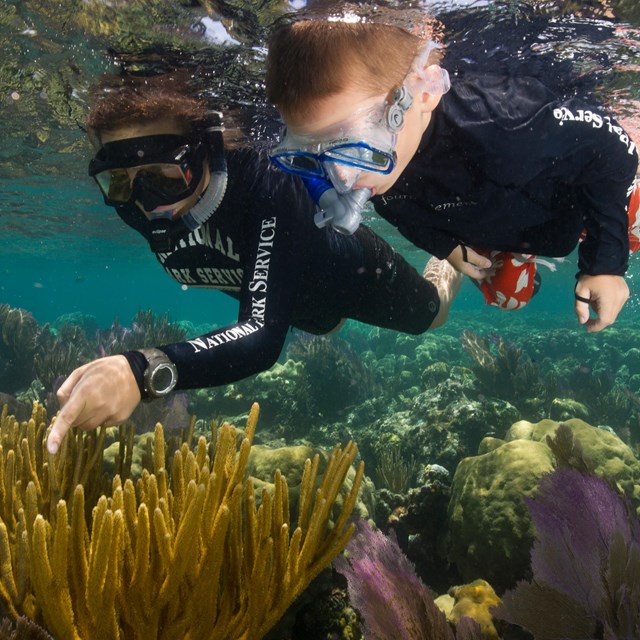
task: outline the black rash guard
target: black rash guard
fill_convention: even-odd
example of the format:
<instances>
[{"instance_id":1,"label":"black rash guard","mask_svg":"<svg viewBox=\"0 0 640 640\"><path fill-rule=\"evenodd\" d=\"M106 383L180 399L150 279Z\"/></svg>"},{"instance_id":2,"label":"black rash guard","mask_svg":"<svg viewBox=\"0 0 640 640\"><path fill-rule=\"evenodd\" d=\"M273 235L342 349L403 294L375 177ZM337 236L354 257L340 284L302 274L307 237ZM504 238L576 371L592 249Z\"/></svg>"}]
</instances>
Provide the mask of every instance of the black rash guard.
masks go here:
<instances>
[{"instance_id":1,"label":"black rash guard","mask_svg":"<svg viewBox=\"0 0 640 640\"><path fill-rule=\"evenodd\" d=\"M427 330L440 307L437 290L383 240L363 225L353 236L343 236L329 228L317 229L312 221L315 208L301 181L274 168L265 153L246 149L227 153L228 184L222 203L210 219L177 243L173 252L155 254L166 272L177 281L190 287L208 287L221 290L239 300L238 322L188 341L160 347L178 368L178 389L209 387L229 383L268 368L277 360L290 325L314 333L327 333L344 318L351 318L370 324L415 334ZM149 224L137 208L118 207L118 212L124 221L149 239Z\"/></svg>"},{"instance_id":2,"label":"black rash guard","mask_svg":"<svg viewBox=\"0 0 640 640\"><path fill-rule=\"evenodd\" d=\"M588 233L579 250L579 273L623 275L628 267L628 227L627 206L638 161L635 145L611 117L577 99L559 100L538 79L500 75L466 73L452 79L452 87L436 107L415 155L392 189L372 200L378 213L397 227L410 241L440 258L446 258L457 245L554 257L565 256L575 248L583 228Z\"/></svg>"}]
</instances>

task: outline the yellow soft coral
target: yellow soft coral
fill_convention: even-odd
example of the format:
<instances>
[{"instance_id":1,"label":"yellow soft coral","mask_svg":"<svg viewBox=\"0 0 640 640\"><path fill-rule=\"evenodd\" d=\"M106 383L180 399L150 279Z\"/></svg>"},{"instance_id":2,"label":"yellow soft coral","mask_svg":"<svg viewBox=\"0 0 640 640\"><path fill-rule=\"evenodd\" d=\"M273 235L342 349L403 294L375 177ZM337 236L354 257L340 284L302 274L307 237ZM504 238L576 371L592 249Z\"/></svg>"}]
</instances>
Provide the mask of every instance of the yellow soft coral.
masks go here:
<instances>
[{"instance_id":1,"label":"yellow soft coral","mask_svg":"<svg viewBox=\"0 0 640 640\"><path fill-rule=\"evenodd\" d=\"M2 428L0 510L0 598L13 617L25 613L48 628L55 637L76 640L173 638L259 640L310 582L344 548L353 531L347 521L355 503L363 472L362 463L333 527L328 526L333 506L357 451L353 442L332 452L322 481L317 488L319 456L304 463L297 527L290 526L287 482L276 471L273 492L263 491L258 509L251 480L245 480L246 466L258 416L258 405L253 406L239 447L235 427L222 425L214 452L202 437L193 452L185 442L174 453L170 474L166 465L162 426L156 426L151 472L145 469L136 483L114 476L109 493L88 501L96 493L92 484L105 482L99 472L101 435L73 434L63 449L73 462L47 459L43 452L46 429L35 426L41 415L18 427L3 413ZM85 484L72 482L85 477Z\"/></svg>"}]
</instances>

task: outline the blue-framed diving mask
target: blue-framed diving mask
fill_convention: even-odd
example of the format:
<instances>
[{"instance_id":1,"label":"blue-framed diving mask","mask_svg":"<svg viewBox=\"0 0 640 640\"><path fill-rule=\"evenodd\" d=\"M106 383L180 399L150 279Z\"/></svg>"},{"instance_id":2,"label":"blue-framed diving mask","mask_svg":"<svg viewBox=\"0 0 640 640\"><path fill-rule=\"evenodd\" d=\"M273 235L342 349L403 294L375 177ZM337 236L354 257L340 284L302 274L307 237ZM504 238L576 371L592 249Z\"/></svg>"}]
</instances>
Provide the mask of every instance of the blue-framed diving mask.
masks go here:
<instances>
[{"instance_id":1,"label":"blue-framed diving mask","mask_svg":"<svg viewBox=\"0 0 640 640\"><path fill-rule=\"evenodd\" d=\"M353 234L358 227L362 218L362 210L373 193L368 189L352 189L363 171L387 174L394 170L397 159L395 149L398 131L402 126L405 112L410 108L413 98L404 85L394 92L393 102L389 104L381 96L375 105L357 111L349 121L327 135L321 137L300 135L284 130L281 142L271 151L270 158L281 169L302 178L310 194L320 209L314 219L318 228L329 225L343 234Z\"/></svg>"},{"instance_id":2,"label":"blue-framed diving mask","mask_svg":"<svg viewBox=\"0 0 640 640\"><path fill-rule=\"evenodd\" d=\"M401 128L405 112L411 105L413 99L404 86L394 93L393 103L387 104L383 97L378 98L376 104L359 110L346 122L322 135L303 135L294 133L284 127L280 143L271 150L270 159L282 170L304 178L323 179L331 182L338 193L345 194L352 188L361 172L366 171L387 174L394 169L397 159L395 150L397 131Z\"/></svg>"}]
</instances>

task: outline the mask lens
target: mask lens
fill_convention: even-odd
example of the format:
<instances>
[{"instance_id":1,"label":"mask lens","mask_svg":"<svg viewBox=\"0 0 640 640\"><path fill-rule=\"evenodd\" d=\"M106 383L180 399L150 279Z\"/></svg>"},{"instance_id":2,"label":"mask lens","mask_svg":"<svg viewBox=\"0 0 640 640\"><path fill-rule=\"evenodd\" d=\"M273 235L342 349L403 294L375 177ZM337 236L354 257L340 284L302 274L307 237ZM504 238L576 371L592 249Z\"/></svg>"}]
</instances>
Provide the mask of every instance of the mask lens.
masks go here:
<instances>
[{"instance_id":1,"label":"mask lens","mask_svg":"<svg viewBox=\"0 0 640 640\"><path fill-rule=\"evenodd\" d=\"M168 196L172 197L181 195L184 191L188 189L193 176L189 168L171 164L157 164L140 167L135 176L134 181L140 181L147 188L155 191L164 193Z\"/></svg>"},{"instance_id":2,"label":"mask lens","mask_svg":"<svg viewBox=\"0 0 640 640\"><path fill-rule=\"evenodd\" d=\"M111 201L119 203L129 202L132 198L135 190L140 189L145 192L151 192L167 199L167 204L182 198L184 193L188 191L193 178L193 174L189 166L166 163L159 163L136 167L113 169L98 173L94 177L103 194Z\"/></svg>"},{"instance_id":3,"label":"mask lens","mask_svg":"<svg viewBox=\"0 0 640 640\"><path fill-rule=\"evenodd\" d=\"M394 163L394 154L376 149L364 143L358 143L338 146L325 150L323 154L325 158L335 162L339 162L361 168L364 170L384 173L388 173L393 169Z\"/></svg>"},{"instance_id":4,"label":"mask lens","mask_svg":"<svg viewBox=\"0 0 640 640\"><path fill-rule=\"evenodd\" d=\"M324 175L324 171L318 158L311 154L301 153L284 153L280 154L273 154L271 158L280 168L289 173L304 177L320 177Z\"/></svg>"},{"instance_id":5,"label":"mask lens","mask_svg":"<svg viewBox=\"0 0 640 640\"><path fill-rule=\"evenodd\" d=\"M101 172L95 175L94 178L104 195L109 199L118 202L126 202L131 198L132 192L132 187L129 175L126 169L114 169Z\"/></svg>"}]
</instances>

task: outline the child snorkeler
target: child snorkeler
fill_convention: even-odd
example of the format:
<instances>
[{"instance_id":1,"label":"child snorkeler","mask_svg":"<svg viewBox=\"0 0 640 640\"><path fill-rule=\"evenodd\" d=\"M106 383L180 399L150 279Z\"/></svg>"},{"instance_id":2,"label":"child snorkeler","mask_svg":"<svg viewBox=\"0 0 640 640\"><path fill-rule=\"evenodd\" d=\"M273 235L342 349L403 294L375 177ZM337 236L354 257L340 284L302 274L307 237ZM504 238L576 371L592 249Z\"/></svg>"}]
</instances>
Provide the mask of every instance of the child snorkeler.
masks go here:
<instances>
[{"instance_id":1,"label":"child snorkeler","mask_svg":"<svg viewBox=\"0 0 640 640\"><path fill-rule=\"evenodd\" d=\"M281 141L272 151L272 160L282 169L302 177L314 199L332 215L330 197L349 205L356 228L359 209L370 197L376 211L412 242L475 280L489 303L509 310L523 307L537 290L536 256L559 257L568 255L580 242L574 309L580 323L593 333L613 323L630 294L625 278L630 250L638 250L640 190L635 180L638 158L634 142L608 114L576 98L561 100L538 79L510 75L464 73L451 80L440 64L443 49L423 30L418 36L407 27L406 10L378 9L354 3L339 3L335 13L297 15L276 26L270 37L267 70L267 97L279 110L286 125Z\"/></svg>"},{"instance_id":2,"label":"child snorkeler","mask_svg":"<svg viewBox=\"0 0 640 640\"><path fill-rule=\"evenodd\" d=\"M352 235L343 235L330 228L319 229L312 223L314 204L300 181L275 169L266 153L250 148L224 149L222 114L212 111L172 77L105 79L96 93L88 119L89 132L97 151L88 168L109 206L114 207L121 219L145 238L162 268L182 285L219 289L239 300L238 321L191 340L97 359L74 370L58 390L60 410L48 439L48 451L55 454L64 435L73 425L86 429L125 421L141 400L163 397L175 389L202 388L230 383L270 367L278 358L291 325L318 335L337 329L345 317L415 335L444 323L461 278L447 263L431 261L424 278L372 230L362 226Z\"/></svg>"}]
</instances>

